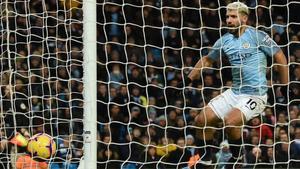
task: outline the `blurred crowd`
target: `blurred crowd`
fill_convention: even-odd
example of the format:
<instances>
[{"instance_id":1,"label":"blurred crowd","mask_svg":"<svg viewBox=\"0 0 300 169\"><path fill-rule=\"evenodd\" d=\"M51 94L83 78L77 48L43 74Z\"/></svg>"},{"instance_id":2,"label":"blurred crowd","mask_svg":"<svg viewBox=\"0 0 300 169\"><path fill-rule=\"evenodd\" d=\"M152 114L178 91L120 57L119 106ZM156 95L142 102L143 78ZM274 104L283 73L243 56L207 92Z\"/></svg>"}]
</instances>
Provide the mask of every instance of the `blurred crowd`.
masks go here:
<instances>
[{"instance_id":1,"label":"blurred crowd","mask_svg":"<svg viewBox=\"0 0 300 169\"><path fill-rule=\"evenodd\" d=\"M208 53L212 45L226 30L221 27L225 24L225 7L231 0L192 1L130 0L123 1L119 0L104 1L98 0L97 5L97 70L97 95L98 159L98 168L173 168L178 165L182 168L193 165L199 158L195 145L197 128L192 124L197 115L210 100L231 86L231 69L225 57L222 62L215 64L213 68L203 70L200 80L184 88L178 88L178 84L200 58ZM82 2L73 0L50 1L8 1L7 17L1 17L1 56L0 60L1 76L1 128L25 130L32 134L45 132L55 137L58 144L58 151L51 164L51 168L76 168L82 155L83 111L83 77L82 8ZM300 30L300 17L297 13L298 3L291 1L245 0L251 11L249 24L267 32L282 49L288 58L290 74L289 99L285 100L278 88L279 81L276 65L272 65L272 58L268 58L268 101L266 109L261 116L253 119L246 125L243 131L247 167L258 166L270 168L274 165L285 168L289 166L300 167L297 161L300 157L300 83ZM223 134L223 124L220 124L213 141L214 161L221 165L230 155L226 138ZM5 153L1 153L0 157L9 157ZM1 148L2 152L11 150Z\"/></svg>"},{"instance_id":2,"label":"blurred crowd","mask_svg":"<svg viewBox=\"0 0 300 169\"><path fill-rule=\"evenodd\" d=\"M135 0L128 1L124 4L120 1L115 0L106 4L100 3L98 15L98 38L99 46L98 50L99 70L98 77L99 81L98 88L99 153L99 166L103 167L121 166L125 168L173 168L179 164L180 168L193 165L193 161L199 158L195 144L195 133L197 129L193 124L194 118L210 100L231 86L231 70L225 57L221 63L215 64L213 68L204 70L200 79L184 89L178 88L178 84L188 73L199 58L207 54L214 43L226 30L221 27L225 24L225 7L231 0L219 1L154 1L146 0L142 2ZM243 129L243 137L247 167L253 166L270 168L274 165L285 168L288 166L299 167L299 151L300 114L299 110L300 86L299 82L300 72L300 30L298 24L300 17L294 13L299 5L292 1L266 1L249 0L244 2L250 7L249 25L267 32L282 49L288 58L290 75L289 92L289 99L285 100L278 88L279 82L277 68L273 63L272 58L268 58L267 76L269 89L267 106L262 115L251 120ZM218 168L231 157L226 137L223 133L223 125L221 122L213 140L214 162L219 164Z\"/></svg>"}]
</instances>

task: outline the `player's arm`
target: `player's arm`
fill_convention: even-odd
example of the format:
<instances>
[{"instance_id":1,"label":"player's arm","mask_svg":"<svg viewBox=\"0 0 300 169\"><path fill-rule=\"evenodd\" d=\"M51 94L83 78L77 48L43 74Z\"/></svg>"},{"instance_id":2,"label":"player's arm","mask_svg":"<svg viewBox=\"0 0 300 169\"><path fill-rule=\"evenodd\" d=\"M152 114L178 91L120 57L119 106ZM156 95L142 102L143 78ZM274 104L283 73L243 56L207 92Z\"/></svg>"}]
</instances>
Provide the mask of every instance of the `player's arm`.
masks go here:
<instances>
[{"instance_id":1,"label":"player's arm","mask_svg":"<svg viewBox=\"0 0 300 169\"><path fill-rule=\"evenodd\" d=\"M284 85L288 84L289 77L288 72L288 66L286 57L282 50L279 50L279 51L275 53L274 57L275 61L278 65L278 71L280 76L280 80L281 84L285 84Z\"/></svg>"},{"instance_id":2,"label":"player's arm","mask_svg":"<svg viewBox=\"0 0 300 169\"><path fill-rule=\"evenodd\" d=\"M287 102L287 99L289 94L287 85L289 80L288 69L287 61L286 57L283 52L280 48L275 42L274 40L269 37L266 33L259 33L259 37L261 41L261 46L260 48L268 55L273 57L276 63L277 65L278 63L278 70L280 77L280 81L281 85L280 89L281 93L285 98ZM275 55L274 53L275 50Z\"/></svg>"},{"instance_id":3,"label":"player's arm","mask_svg":"<svg viewBox=\"0 0 300 169\"><path fill-rule=\"evenodd\" d=\"M212 66L213 60L208 57L209 56L205 56L201 58L196 64L190 73L189 72L188 78L192 81L199 78L201 76L199 76L201 72L202 68L206 67L210 67Z\"/></svg>"},{"instance_id":4,"label":"player's arm","mask_svg":"<svg viewBox=\"0 0 300 169\"><path fill-rule=\"evenodd\" d=\"M286 58L283 52L273 39L267 34L263 32L259 31L261 32L258 32L258 39L260 47L261 50L268 56L269 56L273 57L275 61L278 65L280 77L280 80L281 84L288 84L288 67Z\"/></svg>"},{"instance_id":5,"label":"player's arm","mask_svg":"<svg viewBox=\"0 0 300 169\"><path fill-rule=\"evenodd\" d=\"M200 76L199 76L203 68L207 67L211 67L213 62L217 60L218 60L221 55L222 51L221 46L222 48L222 42L221 38L218 40L217 40L211 49L211 51L205 56L200 59L196 64L185 80L185 83L188 84L192 81L198 79L199 79Z\"/></svg>"}]
</instances>

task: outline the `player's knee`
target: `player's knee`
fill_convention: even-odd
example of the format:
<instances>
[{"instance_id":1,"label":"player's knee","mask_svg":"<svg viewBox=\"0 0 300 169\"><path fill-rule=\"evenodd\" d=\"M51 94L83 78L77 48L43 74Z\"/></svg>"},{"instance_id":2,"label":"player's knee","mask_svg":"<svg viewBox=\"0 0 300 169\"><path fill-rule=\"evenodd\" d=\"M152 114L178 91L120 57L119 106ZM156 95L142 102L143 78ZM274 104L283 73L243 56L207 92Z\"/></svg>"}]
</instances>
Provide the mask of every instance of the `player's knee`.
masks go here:
<instances>
[{"instance_id":1,"label":"player's knee","mask_svg":"<svg viewBox=\"0 0 300 169\"><path fill-rule=\"evenodd\" d=\"M219 120L217 116L212 112L206 113L201 112L197 117L196 115L195 121L195 125L199 127L210 126L215 125L218 120Z\"/></svg>"},{"instance_id":2,"label":"player's knee","mask_svg":"<svg viewBox=\"0 0 300 169\"><path fill-rule=\"evenodd\" d=\"M234 140L236 140L242 137L241 134L241 130L242 129L238 128L227 127L225 130L227 135L229 139Z\"/></svg>"},{"instance_id":3,"label":"player's knee","mask_svg":"<svg viewBox=\"0 0 300 169\"><path fill-rule=\"evenodd\" d=\"M204 127L205 125L205 117L201 114L199 114L199 115L195 117L195 125L198 127Z\"/></svg>"},{"instance_id":4,"label":"player's knee","mask_svg":"<svg viewBox=\"0 0 300 169\"><path fill-rule=\"evenodd\" d=\"M240 135L241 130L241 126L242 126L240 123L239 119L237 119L230 117L232 118L226 117L224 119L225 127L225 131L228 137L232 139L237 139L241 137Z\"/></svg>"},{"instance_id":5,"label":"player's knee","mask_svg":"<svg viewBox=\"0 0 300 169\"><path fill-rule=\"evenodd\" d=\"M224 122L225 126L228 128L234 128L242 126L242 124L238 121L232 118L228 118L227 120L225 117Z\"/></svg>"},{"instance_id":6,"label":"player's knee","mask_svg":"<svg viewBox=\"0 0 300 169\"><path fill-rule=\"evenodd\" d=\"M224 122L225 126L229 126L230 128L230 126L234 127L241 126L243 124L243 120L242 119L237 117L228 116L224 118Z\"/></svg>"},{"instance_id":7,"label":"player's knee","mask_svg":"<svg viewBox=\"0 0 300 169\"><path fill-rule=\"evenodd\" d=\"M224 121L225 126L235 126L235 122L234 122L233 118L226 117L225 116Z\"/></svg>"}]
</instances>

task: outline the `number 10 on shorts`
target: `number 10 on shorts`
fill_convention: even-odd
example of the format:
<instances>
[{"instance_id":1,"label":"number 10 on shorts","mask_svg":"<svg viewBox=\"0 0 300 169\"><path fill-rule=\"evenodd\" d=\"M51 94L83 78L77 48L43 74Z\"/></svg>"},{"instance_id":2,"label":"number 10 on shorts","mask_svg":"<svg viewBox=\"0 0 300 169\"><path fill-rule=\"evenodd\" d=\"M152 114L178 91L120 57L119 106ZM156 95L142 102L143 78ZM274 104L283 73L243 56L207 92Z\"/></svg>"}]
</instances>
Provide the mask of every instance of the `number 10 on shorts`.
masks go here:
<instances>
[{"instance_id":1,"label":"number 10 on shorts","mask_svg":"<svg viewBox=\"0 0 300 169\"><path fill-rule=\"evenodd\" d=\"M250 109L250 110L254 110L256 108L257 104L253 99L248 99L250 100L246 103L246 107Z\"/></svg>"}]
</instances>

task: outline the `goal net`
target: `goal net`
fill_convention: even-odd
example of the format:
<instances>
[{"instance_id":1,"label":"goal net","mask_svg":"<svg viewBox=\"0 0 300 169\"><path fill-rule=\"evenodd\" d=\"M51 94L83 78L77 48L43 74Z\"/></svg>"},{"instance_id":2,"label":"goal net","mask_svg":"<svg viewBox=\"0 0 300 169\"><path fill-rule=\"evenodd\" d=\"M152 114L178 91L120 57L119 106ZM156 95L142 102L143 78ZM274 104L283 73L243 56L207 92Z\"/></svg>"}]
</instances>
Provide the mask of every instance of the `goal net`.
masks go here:
<instances>
[{"instance_id":1,"label":"goal net","mask_svg":"<svg viewBox=\"0 0 300 169\"><path fill-rule=\"evenodd\" d=\"M97 118L97 168L122 168L126 169L145 168L201 168L203 164L202 154L198 153L199 148L195 132L201 128L194 126L194 118L200 113L210 100L232 86L231 67L226 60L202 71L200 78L191 85L177 86L191 70L197 61L211 50L213 44L224 34L226 6L231 0L195 1L176 0L172 1L130 0L97 0L97 7L97 78ZM36 165L44 165L44 163L18 163L18 159L26 154L27 149L11 141L19 133L28 138L38 133L47 133L53 137L57 146L55 153L45 164L49 168L77 168L83 156L83 113L84 100L82 94L84 85L82 79L84 70L83 61L83 13L81 0L1 0L1 15L0 26L1 44L0 71L1 99L0 168L26 168L25 164ZM268 60L267 74L268 82L268 102L262 115L243 126L243 150L245 157L241 163L242 167L257 168L300 168L300 127L299 123L300 69L300 19L297 11L300 7L299 1L246 0L250 13L248 24L267 33L282 49L287 57L289 65L289 98L285 99L280 91L278 67L272 58ZM223 168L231 156L224 128L221 122L218 127L214 127L215 133L212 143L205 143L205 147L210 147L213 158L208 166L214 168ZM213 128L205 125L204 129Z\"/></svg>"},{"instance_id":2,"label":"goal net","mask_svg":"<svg viewBox=\"0 0 300 169\"><path fill-rule=\"evenodd\" d=\"M185 85L183 90L178 85L187 75L199 59L210 51L214 43L225 33L226 21L226 5L233 1L227 0L199 1L183 1L178 0L170 1L144 1L130 0L124 1L113 0L98 2L98 68L99 86L98 109L99 132L98 163L99 168L110 168L114 167L129 168L194 168L201 162L202 155L197 153L197 137L194 132L198 129L194 124L194 118L210 100L232 86L231 67L226 59L201 72L200 80L195 81L190 85ZM268 88L268 101L265 109L261 116L253 119L243 126L243 144L244 158L241 165L245 167L259 167L276 168L299 167L299 78L300 49L299 44L299 17L296 13L300 6L299 1L288 1L248 0L244 1L250 9L248 24L269 34L272 39L280 46L287 57L289 64L290 81L289 86L289 99L285 100L278 85L280 80L278 69L273 59L269 58L267 70ZM205 144L211 148L213 159L210 165L214 168L223 168L231 154L222 123L215 130L214 138L211 144Z\"/></svg>"}]
</instances>

